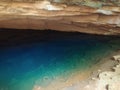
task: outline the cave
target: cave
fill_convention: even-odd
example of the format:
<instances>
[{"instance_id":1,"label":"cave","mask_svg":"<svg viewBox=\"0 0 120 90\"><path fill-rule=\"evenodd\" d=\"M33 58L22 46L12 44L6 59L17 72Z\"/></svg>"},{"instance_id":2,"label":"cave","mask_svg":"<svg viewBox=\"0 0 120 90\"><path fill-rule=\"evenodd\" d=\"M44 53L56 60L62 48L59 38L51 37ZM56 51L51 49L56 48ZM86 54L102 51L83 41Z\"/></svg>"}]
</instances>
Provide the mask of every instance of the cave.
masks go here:
<instances>
[{"instance_id":1,"label":"cave","mask_svg":"<svg viewBox=\"0 0 120 90\"><path fill-rule=\"evenodd\" d=\"M1 0L0 3L0 90L120 90L120 0Z\"/></svg>"}]
</instances>

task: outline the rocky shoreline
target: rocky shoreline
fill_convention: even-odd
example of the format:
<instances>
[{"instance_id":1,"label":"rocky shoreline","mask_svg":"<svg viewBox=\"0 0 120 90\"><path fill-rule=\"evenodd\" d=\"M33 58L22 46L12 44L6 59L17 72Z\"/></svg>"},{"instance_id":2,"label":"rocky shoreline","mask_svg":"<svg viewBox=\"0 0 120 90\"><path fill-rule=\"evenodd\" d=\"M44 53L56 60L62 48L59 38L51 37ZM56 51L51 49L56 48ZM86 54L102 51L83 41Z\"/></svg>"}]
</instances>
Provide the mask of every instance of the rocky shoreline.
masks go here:
<instances>
[{"instance_id":1,"label":"rocky shoreline","mask_svg":"<svg viewBox=\"0 0 120 90\"><path fill-rule=\"evenodd\" d=\"M91 79L95 81L92 82L92 84L86 86L86 89L83 90L120 90L120 62L118 61L120 58L120 54L116 54L118 55L113 56L113 58L117 64L116 64L111 61L112 63L111 64L113 64L111 68L110 69L110 70L105 71L99 70L100 72L97 78L92 77L94 78ZM104 66L104 68L109 65L110 65L110 63L110 62L107 63L102 65L103 68ZM117 63L116 61L117 59Z\"/></svg>"},{"instance_id":2,"label":"rocky shoreline","mask_svg":"<svg viewBox=\"0 0 120 90\"><path fill-rule=\"evenodd\" d=\"M101 65L100 66L98 69L98 71L93 72L93 73L88 80L80 82L79 84L75 85L74 84L71 88L73 89L71 90L80 90L78 89L83 90L120 90L120 61L119 63L120 59L120 51L116 53L114 53L114 56L108 59L109 60L105 62ZM65 90L70 90L68 89L62 89Z\"/></svg>"},{"instance_id":3,"label":"rocky shoreline","mask_svg":"<svg viewBox=\"0 0 120 90\"><path fill-rule=\"evenodd\" d=\"M79 82L78 84L74 84L74 85L69 87L65 89L61 89L64 90L120 90L120 61L119 63L120 59L120 51L116 52L118 53L114 53L112 57L109 57L105 59L109 61L104 62L104 60L99 67L97 71L93 71L93 72L89 78L87 80Z\"/></svg>"}]
</instances>

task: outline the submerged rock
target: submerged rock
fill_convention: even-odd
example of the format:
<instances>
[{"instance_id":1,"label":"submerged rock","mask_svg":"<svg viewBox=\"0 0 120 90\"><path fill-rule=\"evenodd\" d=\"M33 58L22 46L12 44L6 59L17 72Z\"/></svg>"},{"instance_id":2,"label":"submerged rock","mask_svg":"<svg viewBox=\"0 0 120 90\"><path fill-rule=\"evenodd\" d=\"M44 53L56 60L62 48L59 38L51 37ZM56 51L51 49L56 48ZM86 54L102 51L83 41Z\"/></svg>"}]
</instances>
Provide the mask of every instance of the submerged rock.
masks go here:
<instances>
[{"instance_id":1,"label":"submerged rock","mask_svg":"<svg viewBox=\"0 0 120 90\"><path fill-rule=\"evenodd\" d=\"M117 56L113 56L113 59L117 61L120 61L120 55L115 55Z\"/></svg>"}]
</instances>

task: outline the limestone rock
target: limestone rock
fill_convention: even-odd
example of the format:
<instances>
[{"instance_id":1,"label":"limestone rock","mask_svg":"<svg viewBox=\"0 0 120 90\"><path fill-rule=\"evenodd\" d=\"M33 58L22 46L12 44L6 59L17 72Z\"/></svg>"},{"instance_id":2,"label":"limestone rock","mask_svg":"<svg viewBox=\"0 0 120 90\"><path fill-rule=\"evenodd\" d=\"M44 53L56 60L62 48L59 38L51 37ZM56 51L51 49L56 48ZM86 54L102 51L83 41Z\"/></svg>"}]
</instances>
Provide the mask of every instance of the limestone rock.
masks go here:
<instances>
[{"instance_id":1,"label":"limestone rock","mask_svg":"<svg viewBox=\"0 0 120 90\"><path fill-rule=\"evenodd\" d=\"M22 2L21 0L21 3L17 2L13 2L14 0L11 2L1 2L0 0L0 28L6 28L23 29L44 30L48 29L51 30L55 30L71 32L77 32L93 34L108 35L120 35L120 7L116 5L110 6L111 5L107 6L107 5L100 8L95 8L89 7L82 5L80 6L76 5L72 5L57 3L52 3L48 1L39 0L39 2L34 3L26 2Z\"/></svg>"}]
</instances>

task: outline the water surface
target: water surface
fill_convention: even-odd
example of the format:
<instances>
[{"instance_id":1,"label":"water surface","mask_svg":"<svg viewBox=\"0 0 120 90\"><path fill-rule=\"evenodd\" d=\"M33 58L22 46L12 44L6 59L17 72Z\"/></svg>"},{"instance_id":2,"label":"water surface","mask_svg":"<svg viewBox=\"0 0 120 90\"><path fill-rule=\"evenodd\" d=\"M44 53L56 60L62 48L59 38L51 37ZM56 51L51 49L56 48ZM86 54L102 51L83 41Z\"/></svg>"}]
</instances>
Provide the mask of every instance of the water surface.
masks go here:
<instances>
[{"instance_id":1,"label":"water surface","mask_svg":"<svg viewBox=\"0 0 120 90\"><path fill-rule=\"evenodd\" d=\"M54 32L56 31L27 31L1 30L0 33L0 90L32 90L33 86L36 84L40 85L42 87L47 87L50 83L58 78L58 77L63 78L63 80L67 81L71 75L79 71L84 72L84 71L89 69L99 63L101 59L108 56L108 55L117 50L120 49L120 37L110 36L104 36L90 35L78 33Z\"/></svg>"}]
</instances>

